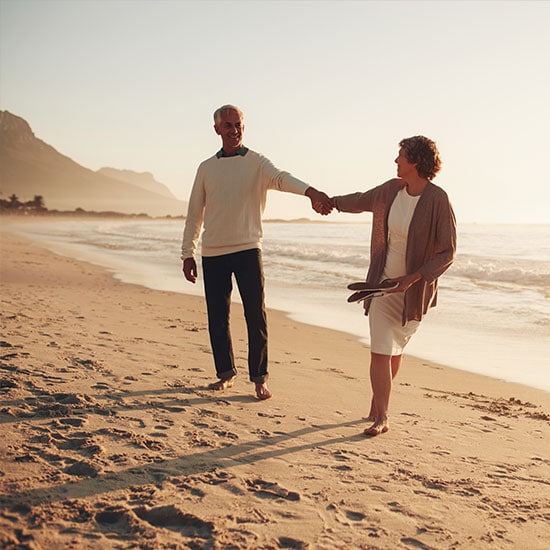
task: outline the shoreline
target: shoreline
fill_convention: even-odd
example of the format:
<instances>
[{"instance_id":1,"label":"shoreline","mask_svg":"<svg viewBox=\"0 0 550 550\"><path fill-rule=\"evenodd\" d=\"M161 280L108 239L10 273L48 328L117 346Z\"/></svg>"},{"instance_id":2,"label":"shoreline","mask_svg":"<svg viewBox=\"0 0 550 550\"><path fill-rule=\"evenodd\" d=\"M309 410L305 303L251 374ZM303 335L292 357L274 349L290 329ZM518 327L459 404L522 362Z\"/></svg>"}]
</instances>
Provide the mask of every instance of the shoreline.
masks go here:
<instances>
[{"instance_id":1,"label":"shoreline","mask_svg":"<svg viewBox=\"0 0 550 550\"><path fill-rule=\"evenodd\" d=\"M407 347L406 354L419 360L438 363L465 372L469 372L550 392L550 379L543 376L546 371L544 358L550 350L545 338L524 330L518 332L518 326L504 333L497 333L463 324L464 318L453 319L453 299L447 300L452 292L452 286L446 287L447 279L443 279L441 288L442 297L440 306L431 310L424 320L420 329ZM162 260L158 265L151 264L147 258L134 258L123 253L121 257L107 247L95 249L95 241L92 235L90 245L86 245L84 241L73 242L67 237L48 233L49 222L36 225L33 219L28 220L28 227L43 227L44 234L19 229L10 217L5 223L24 237L30 237L55 253L71 257L100 266L112 273L115 278L123 282L140 285L154 290L171 291L184 295L203 296L202 283L199 269L199 281L195 286L183 280L179 268ZM346 333L358 339L361 344L369 346L368 325L357 304L346 304L347 293L341 288L324 288L323 301L319 301L315 290L295 288L288 284L281 286L269 272L269 261L266 257L266 304L269 309L281 312L291 319L301 323ZM240 303L238 292L234 292L233 302ZM467 346L457 346L457 342L468 342ZM491 320L497 327L500 318ZM521 369L516 368L518 364L524 365ZM489 308L492 303L484 303ZM25 228L25 223L18 226Z\"/></svg>"},{"instance_id":2,"label":"shoreline","mask_svg":"<svg viewBox=\"0 0 550 550\"><path fill-rule=\"evenodd\" d=\"M0 542L47 547L71 544L92 548L113 548L139 540L151 548L185 547L250 548L339 548L364 547L367 540L380 549L406 546L500 548L545 548L549 546L547 489L550 470L550 395L545 391L458 370L407 356L392 393L391 431L373 439L362 437L369 405L368 348L346 333L298 323L276 310L269 310L271 400L259 402L246 375L246 330L239 306L233 309L232 330L240 376L233 389L220 393L205 390L214 375L202 298L119 282L106 269L50 252L37 243L1 229L2 349L0 376L2 434L0 472L1 495Z\"/></svg>"}]
</instances>

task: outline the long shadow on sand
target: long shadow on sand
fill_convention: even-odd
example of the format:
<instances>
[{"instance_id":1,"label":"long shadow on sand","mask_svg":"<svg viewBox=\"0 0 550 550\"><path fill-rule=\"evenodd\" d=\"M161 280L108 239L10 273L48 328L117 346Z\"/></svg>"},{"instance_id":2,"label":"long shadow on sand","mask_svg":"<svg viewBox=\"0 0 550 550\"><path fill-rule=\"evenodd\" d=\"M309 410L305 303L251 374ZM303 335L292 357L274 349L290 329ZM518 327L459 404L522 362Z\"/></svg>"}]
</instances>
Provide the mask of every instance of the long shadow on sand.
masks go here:
<instances>
[{"instance_id":1,"label":"long shadow on sand","mask_svg":"<svg viewBox=\"0 0 550 550\"><path fill-rule=\"evenodd\" d=\"M266 439L261 439L230 446L192 453L175 459L156 462L154 464L129 468L118 472L100 475L92 479L87 478L58 485L24 491L14 494L0 496L0 501L3 506L32 505L86 497L125 489L129 487L161 483L165 479L172 477L186 476L218 470L226 470L234 466L253 463L310 449L326 447L352 441L364 441L365 437L356 432L349 436L339 436L309 443L301 443L297 445L285 445L286 442L314 433L342 428L351 428L364 421L364 419L358 419L353 421L333 424L314 425L287 433L275 435Z\"/></svg>"}]
</instances>

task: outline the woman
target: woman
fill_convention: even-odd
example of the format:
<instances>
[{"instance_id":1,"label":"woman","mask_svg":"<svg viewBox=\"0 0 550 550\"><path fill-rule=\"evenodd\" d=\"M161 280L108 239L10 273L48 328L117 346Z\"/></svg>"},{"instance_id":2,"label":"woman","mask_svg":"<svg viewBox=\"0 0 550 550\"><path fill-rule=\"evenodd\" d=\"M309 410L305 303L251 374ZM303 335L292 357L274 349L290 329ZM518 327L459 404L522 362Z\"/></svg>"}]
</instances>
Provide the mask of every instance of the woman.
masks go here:
<instances>
[{"instance_id":1,"label":"woman","mask_svg":"<svg viewBox=\"0 0 550 550\"><path fill-rule=\"evenodd\" d=\"M400 367L405 346L417 329L422 318L429 308L436 305L438 278L454 261L456 246L456 222L452 207L445 191L431 182L440 169L441 163L436 144L422 135L401 140L397 162L397 178L392 179L366 192L333 197L333 204L340 212L373 212L370 261L366 282L375 285L387 278L399 285L385 295L365 301L365 312L369 317L371 348L370 376L373 394L369 419L373 424L363 432L370 436L381 434L390 429L387 416L392 383Z\"/></svg>"}]
</instances>

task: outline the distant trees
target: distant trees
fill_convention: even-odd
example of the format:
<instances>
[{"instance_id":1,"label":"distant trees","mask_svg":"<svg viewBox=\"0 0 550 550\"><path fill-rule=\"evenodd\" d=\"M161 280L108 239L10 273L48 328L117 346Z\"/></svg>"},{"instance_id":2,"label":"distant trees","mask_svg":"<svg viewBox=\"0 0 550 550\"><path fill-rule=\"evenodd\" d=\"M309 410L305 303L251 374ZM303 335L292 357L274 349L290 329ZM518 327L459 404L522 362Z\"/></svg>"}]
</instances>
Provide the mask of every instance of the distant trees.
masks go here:
<instances>
[{"instance_id":1,"label":"distant trees","mask_svg":"<svg viewBox=\"0 0 550 550\"><path fill-rule=\"evenodd\" d=\"M30 213L43 212L47 210L43 196L36 194L32 200L24 202L20 201L18 195L13 194L7 199L0 199L0 211L8 211L14 213Z\"/></svg>"},{"instance_id":2,"label":"distant trees","mask_svg":"<svg viewBox=\"0 0 550 550\"><path fill-rule=\"evenodd\" d=\"M43 196L39 195L35 195L33 199L33 200L28 203L26 203L36 210L42 210L46 209L44 200Z\"/></svg>"},{"instance_id":3,"label":"distant trees","mask_svg":"<svg viewBox=\"0 0 550 550\"><path fill-rule=\"evenodd\" d=\"M138 214L130 214L107 211L88 211L78 207L73 210L60 211L55 209L50 210L45 205L45 201L43 195L35 195L33 199L28 201L21 201L16 194L12 194L8 199L0 199L0 213L14 215L39 215L52 216L56 215L67 216L67 215L74 216L75 215L89 217L96 216L105 218L109 217L124 218L151 218L148 214L144 213ZM171 216L166 217L171 218Z\"/></svg>"}]
</instances>

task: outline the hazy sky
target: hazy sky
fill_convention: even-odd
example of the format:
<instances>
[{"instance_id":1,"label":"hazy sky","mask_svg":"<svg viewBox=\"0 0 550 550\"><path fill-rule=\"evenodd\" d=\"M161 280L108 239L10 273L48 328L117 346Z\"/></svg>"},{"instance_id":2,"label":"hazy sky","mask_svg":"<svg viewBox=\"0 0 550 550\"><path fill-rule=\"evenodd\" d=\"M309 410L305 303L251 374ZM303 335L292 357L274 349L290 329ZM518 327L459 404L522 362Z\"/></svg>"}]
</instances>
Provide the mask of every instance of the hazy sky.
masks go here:
<instances>
[{"instance_id":1,"label":"hazy sky","mask_svg":"<svg viewBox=\"0 0 550 550\"><path fill-rule=\"evenodd\" d=\"M390 1L234 1L0 0L0 107L26 119L37 136L86 167L96 170L103 166L152 172L156 179L166 184L180 198L188 198L197 165L221 147L219 137L213 132L212 112L223 103L235 103L245 111L245 144L269 157L276 165L332 195L365 190L395 176L395 158L400 139L421 133L437 141L444 162L442 171L434 181L448 191L460 222L525 222L550 223L550 176L546 170L550 157L550 1ZM305 198L269 192L267 217L314 217Z\"/></svg>"}]
</instances>

